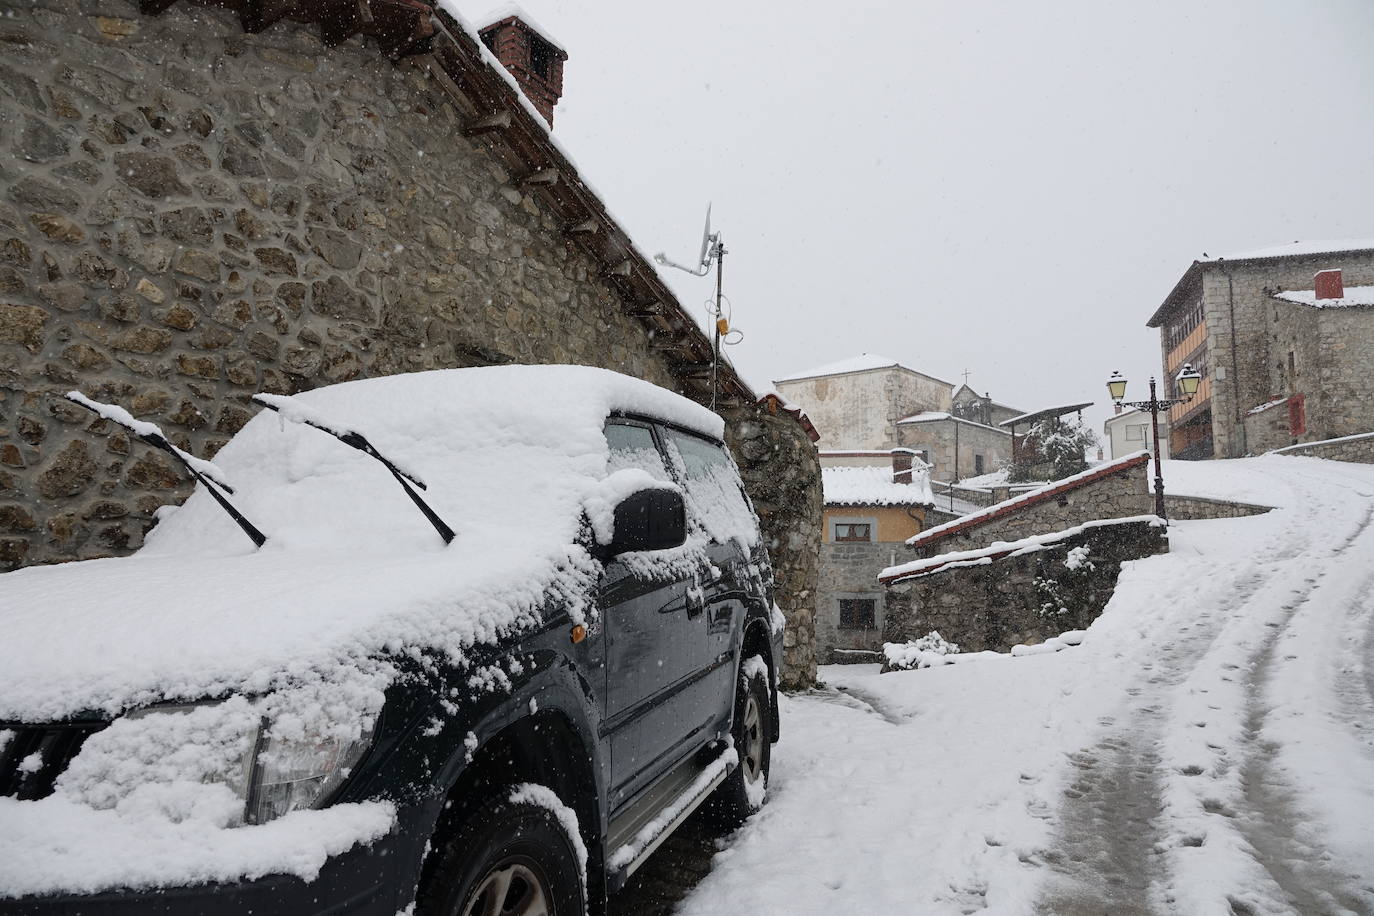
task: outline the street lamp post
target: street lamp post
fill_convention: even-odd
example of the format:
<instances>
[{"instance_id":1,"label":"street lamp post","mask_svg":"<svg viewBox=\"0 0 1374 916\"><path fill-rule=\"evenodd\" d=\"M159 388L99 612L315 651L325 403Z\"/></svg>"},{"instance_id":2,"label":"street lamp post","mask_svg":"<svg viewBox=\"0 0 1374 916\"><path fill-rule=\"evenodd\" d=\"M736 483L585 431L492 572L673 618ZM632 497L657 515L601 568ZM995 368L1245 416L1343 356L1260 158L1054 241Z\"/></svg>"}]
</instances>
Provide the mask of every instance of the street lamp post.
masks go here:
<instances>
[{"instance_id":1,"label":"street lamp post","mask_svg":"<svg viewBox=\"0 0 1374 916\"><path fill-rule=\"evenodd\" d=\"M1185 363L1176 379L1177 386L1184 396L1176 398L1157 398L1156 381L1153 375L1149 381L1150 397L1148 401L1124 402L1127 381L1118 370L1108 379L1107 384L1111 398L1119 406L1127 406L1150 411L1154 446L1155 482L1155 514L1162 519L1167 519L1164 496L1164 490L1158 429L1158 412L1192 400L1199 387L1201 375L1195 371L1190 363Z\"/></svg>"}]
</instances>

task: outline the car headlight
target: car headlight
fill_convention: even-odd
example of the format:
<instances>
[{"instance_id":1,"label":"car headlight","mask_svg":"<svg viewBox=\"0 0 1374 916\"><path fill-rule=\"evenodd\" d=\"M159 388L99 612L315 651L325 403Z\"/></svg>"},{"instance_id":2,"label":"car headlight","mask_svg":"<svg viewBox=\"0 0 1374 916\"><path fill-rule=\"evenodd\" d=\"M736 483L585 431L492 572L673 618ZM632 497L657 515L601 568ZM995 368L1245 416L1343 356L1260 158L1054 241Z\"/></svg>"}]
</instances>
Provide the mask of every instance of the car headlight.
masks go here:
<instances>
[{"instance_id":1,"label":"car headlight","mask_svg":"<svg viewBox=\"0 0 1374 916\"><path fill-rule=\"evenodd\" d=\"M294 810L318 807L329 800L370 746L374 723L368 718L346 724L300 715L280 694L252 700L240 696L221 701L161 705L132 711L92 738L61 779L68 793L98 807L113 807L140 793L156 794L155 786L177 783L225 786L238 800L237 812L223 814L227 825L267 823ZM184 812L169 811L169 816L182 817Z\"/></svg>"},{"instance_id":2,"label":"car headlight","mask_svg":"<svg viewBox=\"0 0 1374 916\"><path fill-rule=\"evenodd\" d=\"M369 747L372 736L371 724L365 726L356 738L347 738L306 729L302 733L287 737L274 735L270 724L265 718L258 733L256 758L247 792L245 818L249 824L263 824L295 810L315 807L327 799L347 777Z\"/></svg>"}]
</instances>

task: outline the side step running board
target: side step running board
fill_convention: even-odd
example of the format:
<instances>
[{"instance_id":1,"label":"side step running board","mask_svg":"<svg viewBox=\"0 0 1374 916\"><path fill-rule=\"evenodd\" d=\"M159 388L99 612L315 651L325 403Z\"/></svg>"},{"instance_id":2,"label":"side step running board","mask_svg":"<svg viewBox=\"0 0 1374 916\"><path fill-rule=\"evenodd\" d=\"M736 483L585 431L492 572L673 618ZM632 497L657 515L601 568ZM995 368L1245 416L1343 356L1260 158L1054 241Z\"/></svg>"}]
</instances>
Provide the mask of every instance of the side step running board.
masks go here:
<instances>
[{"instance_id":1,"label":"side step running board","mask_svg":"<svg viewBox=\"0 0 1374 916\"><path fill-rule=\"evenodd\" d=\"M690 759L683 769L696 770L695 776L682 792L676 793L658 810L635 818L638 828L630 837L621 839L626 831L613 824L609 836L608 878L613 891L619 889L677 827L701 806L738 765L738 755L733 747L727 747L703 766Z\"/></svg>"}]
</instances>

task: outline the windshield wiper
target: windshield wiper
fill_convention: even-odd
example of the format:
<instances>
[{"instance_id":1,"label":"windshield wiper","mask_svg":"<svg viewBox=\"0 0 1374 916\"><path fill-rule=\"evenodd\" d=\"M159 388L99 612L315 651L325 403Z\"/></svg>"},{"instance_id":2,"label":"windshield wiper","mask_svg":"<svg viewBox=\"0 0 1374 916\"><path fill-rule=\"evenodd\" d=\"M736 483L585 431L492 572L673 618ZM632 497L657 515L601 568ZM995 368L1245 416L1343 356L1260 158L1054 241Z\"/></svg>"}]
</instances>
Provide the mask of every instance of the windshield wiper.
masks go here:
<instances>
[{"instance_id":1,"label":"windshield wiper","mask_svg":"<svg viewBox=\"0 0 1374 916\"><path fill-rule=\"evenodd\" d=\"M233 494L234 490L224 479L222 473L212 463L188 454L172 444L158 426L152 423L135 419L130 413L121 407L91 400L76 390L66 393L65 398L122 427L148 444L169 454L198 482L202 484L209 493L259 548L267 541L266 536L242 515L221 493Z\"/></svg>"},{"instance_id":2,"label":"windshield wiper","mask_svg":"<svg viewBox=\"0 0 1374 916\"><path fill-rule=\"evenodd\" d=\"M259 393L252 396L253 401L269 409L277 412L286 419L306 425L331 435L343 443L368 455L383 464L437 531L447 546L454 539L455 533L410 485L426 490L428 486L415 475L401 469L383 455L358 431L346 428L332 422L289 397Z\"/></svg>"}]
</instances>

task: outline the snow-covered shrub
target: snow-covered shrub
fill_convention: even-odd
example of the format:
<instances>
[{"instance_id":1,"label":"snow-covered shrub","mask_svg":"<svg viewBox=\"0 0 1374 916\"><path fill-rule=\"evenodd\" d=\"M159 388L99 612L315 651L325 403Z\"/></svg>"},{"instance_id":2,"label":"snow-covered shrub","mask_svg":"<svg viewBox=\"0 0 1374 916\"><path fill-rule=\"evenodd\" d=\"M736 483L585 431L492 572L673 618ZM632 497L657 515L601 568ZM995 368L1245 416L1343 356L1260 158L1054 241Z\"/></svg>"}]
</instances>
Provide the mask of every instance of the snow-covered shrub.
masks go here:
<instances>
[{"instance_id":1,"label":"snow-covered shrub","mask_svg":"<svg viewBox=\"0 0 1374 916\"><path fill-rule=\"evenodd\" d=\"M1084 426L1079 418L1059 418L1051 417L1040 421L1030 428L1027 439L1051 466L1053 479L1062 479L1087 470L1086 451L1097 445L1098 439L1092 430Z\"/></svg>"},{"instance_id":2,"label":"snow-covered shrub","mask_svg":"<svg viewBox=\"0 0 1374 916\"><path fill-rule=\"evenodd\" d=\"M1041 601L1037 609L1041 618L1061 620L1066 623L1087 605L1086 595L1089 576L1097 568L1090 558L1091 548L1085 544L1068 549L1062 563L1065 572L1036 577L1033 584Z\"/></svg>"},{"instance_id":3,"label":"snow-covered shrub","mask_svg":"<svg viewBox=\"0 0 1374 916\"><path fill-rule=\"evenodd\" d=\"M1080 545L1069 550L1064 561L1064 566L1071 571L1077 571L1084 568L1091 570L1096 567L1089 558L1092 549L1086 545Z\"/></svg>"},{"instance_id":4,"label":"snow-covered shrub","mask_svg":"<svg viewBox=\"0 0 1374 916\"><path fill-rule=\"evenodd\" d=\"M944 656L960 653L959 645L945 640L938 631L933 631L924 637L904 643L885 643L883 647L887 670L912 670L946 663Z\"/></svg>"}]
</instances>

